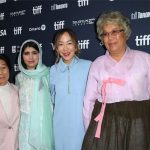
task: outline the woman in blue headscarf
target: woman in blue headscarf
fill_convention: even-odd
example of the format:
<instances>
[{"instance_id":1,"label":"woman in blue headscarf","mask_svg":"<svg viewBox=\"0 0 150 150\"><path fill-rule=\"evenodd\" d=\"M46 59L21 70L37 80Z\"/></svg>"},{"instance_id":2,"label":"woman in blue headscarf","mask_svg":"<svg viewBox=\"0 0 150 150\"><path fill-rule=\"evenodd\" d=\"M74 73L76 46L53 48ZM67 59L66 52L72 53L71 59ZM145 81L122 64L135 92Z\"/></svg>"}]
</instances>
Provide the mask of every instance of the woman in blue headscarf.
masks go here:
<instances>
[{"instance_id":1,"label":"woman in blue headscarf","mask_svg":"<svg viewBox=\"0 0 150 150\"><path fill-rule=\"evenodd\" d=\"M42 50L39 44L39 43L34 40L27 40L22 44L19 55L18 59L18 63L20 71L21 71L16 77L16 84L19 88L20 104L21 117L19 131L19 150L54 150L53 140L52 123L52 116L53 110L51 100L51 95L50 95L48 79L49 75L49 68L42 64Z\"/></svg>"}]
</instances>

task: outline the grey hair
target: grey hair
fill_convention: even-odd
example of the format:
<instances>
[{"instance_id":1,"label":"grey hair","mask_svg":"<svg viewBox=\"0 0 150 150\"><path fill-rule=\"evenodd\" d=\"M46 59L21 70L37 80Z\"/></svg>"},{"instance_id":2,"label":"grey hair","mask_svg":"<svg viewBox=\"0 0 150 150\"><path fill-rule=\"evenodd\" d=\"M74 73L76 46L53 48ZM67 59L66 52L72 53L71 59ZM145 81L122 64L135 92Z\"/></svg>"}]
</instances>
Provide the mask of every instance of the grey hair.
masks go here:
<instances>
[{"instance_id":1,"label":"grey hair","mask_svg":"<svg viewBox=\"0 0 150 150\"><path fill-rule=\"evenodd\" d=\"M103 28L106 24L115 23L122 27L124 30L126 37L126 39L130 39L129 38L131 34L130 20L120 12L118 11L108 11L110 12L106 12L99 16L97 20L96 25L98 37L101 41L102 40L100 35L103 33Z\"/></svg>"}]
</instances>

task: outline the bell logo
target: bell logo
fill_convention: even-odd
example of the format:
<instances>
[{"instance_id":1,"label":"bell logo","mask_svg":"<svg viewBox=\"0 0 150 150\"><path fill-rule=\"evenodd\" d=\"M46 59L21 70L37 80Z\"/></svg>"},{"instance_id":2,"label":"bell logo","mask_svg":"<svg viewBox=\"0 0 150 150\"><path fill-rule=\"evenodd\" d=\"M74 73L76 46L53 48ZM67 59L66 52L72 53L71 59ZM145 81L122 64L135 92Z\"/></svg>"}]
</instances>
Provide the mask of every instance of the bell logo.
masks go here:
<instances>
[{"instance_id":1,"label":"bell logo","mask_svg":"<svg viewBox=\"0 0 150 150\"><path fill-rule=\"evenodd\" d=\"M0 30L0 36L6 36L7 35L6 30L5 28L4 30Z\"/></svg>"}]
</instances>

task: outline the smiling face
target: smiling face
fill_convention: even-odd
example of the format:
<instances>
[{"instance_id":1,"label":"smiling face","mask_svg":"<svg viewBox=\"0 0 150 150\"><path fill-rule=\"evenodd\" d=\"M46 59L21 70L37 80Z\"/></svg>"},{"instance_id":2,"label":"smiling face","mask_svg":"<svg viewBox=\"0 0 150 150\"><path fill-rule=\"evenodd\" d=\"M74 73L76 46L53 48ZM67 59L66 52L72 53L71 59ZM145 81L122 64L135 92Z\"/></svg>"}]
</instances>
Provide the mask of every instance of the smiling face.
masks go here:
<instances>
[{"instance_id":1,"label":"smiling face","mask_svg":"<svg viewBox=\"0 0 150 150\"><path fill-rule=\"evenodd\" d=\"M122 57L126 49L126 40L127 42L126 36L122 27L117 24L111 23L113 24L107 24L103 26L103 33L102 40L105 46L109 52L112 57L116 55L117 56L118 56Z\"/></svg>"},{"instance_id":2,"label":"smiling face","mask_svg":"<svg viewBox=\"0 0 150 150\"><path fill-rule=\"evenodd\" d=\"M1 86L5 85L8 81L9 77L9 69L6 62L4 60L0 59L0 86Z\"/></svg>"},{"instance_id":3,"label":"smiling face","mask_svg":"<svg viewBox=\"0 0 150 150\"><path fill-rule=\"evenodd\" d=\"M75 53L77 50L77 48L74 41L71 39L70 35L66 32L64 32L60 37L57 42L56 46L56 50L57 52L62 58L64 62L64 63L69 64L70 64L72 60L75 55Z\"/></svg>"},{"instance_id":4,"label":"smiling face","mask_svg":"<svg viewBox=\"0 0 150 150\"><path fill-rule=\"evenodd\" d=\"M35 48L31 47L26 47L24 51L23 52L23 56L22 54L24 62L26 65L28 70L32 70L35 69L38 63L39 59L39 53Z\"/></svg>"}]
</instances>

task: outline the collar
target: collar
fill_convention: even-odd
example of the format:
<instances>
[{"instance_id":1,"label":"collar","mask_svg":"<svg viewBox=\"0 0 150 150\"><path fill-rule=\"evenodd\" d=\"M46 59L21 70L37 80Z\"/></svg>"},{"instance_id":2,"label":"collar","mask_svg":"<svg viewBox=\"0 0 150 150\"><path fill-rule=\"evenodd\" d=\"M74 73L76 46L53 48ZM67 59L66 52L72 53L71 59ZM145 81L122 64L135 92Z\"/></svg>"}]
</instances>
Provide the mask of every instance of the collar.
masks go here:
<instances>
[{"instance_id":1,"label":"collar","mask_svg":"<svg viewBox=\"0 0 150 150\"><path fill-rule=\"evenodd\" d=\"M68 70L68 66L70 69L74 64L78 63L79 59L76 55L72 60L70 64L65 64L62 59L62 57L60 60L57 65L57 68L62 72L66 72L64 71Z\"/></svg>"},{"instance_id":2,"label":"collar","mask_svg":"<svg viewBox=\"0 0 150 150\"><path fill-rule=\"evenodd\" d=\"M106 59L107 58L105 63L105 67L108 72L112 72L113 69L118 70L119 70L123 73L126 73L128 69L129 70L132 66L134 61L134 54L132 50L128 47L127 46L125 53L119 62L117 62L113 59L112 58L109 54L109 53L107 50L105 57L106 55Z\"/></svg>"}]
</instances>

